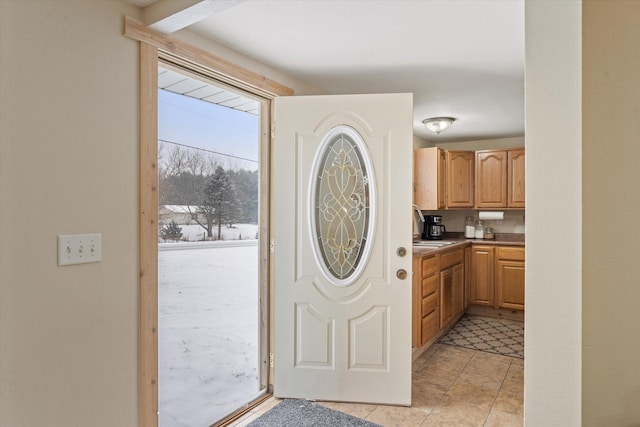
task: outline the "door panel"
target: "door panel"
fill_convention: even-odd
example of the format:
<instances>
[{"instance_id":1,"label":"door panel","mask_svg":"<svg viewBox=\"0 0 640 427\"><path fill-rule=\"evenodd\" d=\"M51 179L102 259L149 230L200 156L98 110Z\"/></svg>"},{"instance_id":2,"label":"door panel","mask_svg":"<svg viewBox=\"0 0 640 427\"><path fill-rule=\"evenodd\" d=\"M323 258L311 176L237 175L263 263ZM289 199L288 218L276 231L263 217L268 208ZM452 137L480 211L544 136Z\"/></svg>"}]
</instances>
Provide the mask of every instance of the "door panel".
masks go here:
<instances>
[{"instance_id":1,"label":"door panel","mask_svg":"<svg viewBox=\"0 0 640 427\"><path fill-rule=\"evenodd\" d=\"M274 174L274 269L275 373L274 390L275 396L328 400L409 405L411 398L411 297L412 99L411 94L277 97L275 109ZM400 247L406 248L407 256L398 256L395 251ZM406 270L406 278L401 279L396 276L397 270Z\"/></svg>"}]
</instances>

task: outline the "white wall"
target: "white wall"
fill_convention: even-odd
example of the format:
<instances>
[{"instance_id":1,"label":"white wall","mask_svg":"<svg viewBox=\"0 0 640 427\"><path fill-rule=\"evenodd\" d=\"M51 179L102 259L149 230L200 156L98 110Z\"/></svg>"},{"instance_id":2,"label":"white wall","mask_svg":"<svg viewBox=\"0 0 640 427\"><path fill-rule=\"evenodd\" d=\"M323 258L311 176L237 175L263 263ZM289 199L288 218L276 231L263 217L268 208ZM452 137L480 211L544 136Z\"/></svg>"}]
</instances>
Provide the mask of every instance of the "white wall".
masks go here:
<instances>
[{"instance_id":1,"label":"white wall","mask_svg":"<svg viewBox=\"0 0 640 427\"><path fill-rule=\"evenodd\" d=\"M640 233L638 214L640 210L640 43L640 1L584 1L583 6L583 276L583 397L582 406L584 426L640 426L640 316L640 256L638 252ZM603 248L603 236L594 230L593 225L600 223L606 218L608 238L614 245L610 248Z\"/></svg>"},{"instance_id":2,"label":"white wall","mask_svg":"<svg viewBox=\"0 0 640 427\"><path fill-rule=\"evenodd\" d=\"M138 425L138 127L139 116L138 43L122 36L123 14L139 18L139 9L120 1L34 0L0 0L0 268L0 426L128 427ZM99 232L103 237L103 259L101 263L62 267L56 265L56 236L60 234ZM276 80L290 85L299 93L312 93L315 89L248 59L243 59ZM242 60L235 52L212 52Z\"/></svg>"},{"instance_id":3,"label":"white wall","mask_svg":"<svg viewBox=\"0 0 640 427\"><path fill-rule=\"evenodd\" d=\"M526 144L527 217L525 336L525 425L534 427L581 426L581 265L582 229L581 108L581 3L576 1L561 1L555 2L527 0L525 4L526 69L525 74L526 120L525 130Z\"/></svg>"},{"instance_id":4,"label":"white wall","mask_svg":"<svg viewBox=\"0 0 640 427\"><path fill-rule=\"evenodd\" d=\"M137 160L138 109L137 44L122 37L122 13L136 14L137 9L119 2L21 1L0 1L0 94L0 210L0 294L0 426L133 426L137 424L137 321L138 317ZM103 236L103 263L57 267L57 234L102 232Z\"/></svg>"}]
</instances>

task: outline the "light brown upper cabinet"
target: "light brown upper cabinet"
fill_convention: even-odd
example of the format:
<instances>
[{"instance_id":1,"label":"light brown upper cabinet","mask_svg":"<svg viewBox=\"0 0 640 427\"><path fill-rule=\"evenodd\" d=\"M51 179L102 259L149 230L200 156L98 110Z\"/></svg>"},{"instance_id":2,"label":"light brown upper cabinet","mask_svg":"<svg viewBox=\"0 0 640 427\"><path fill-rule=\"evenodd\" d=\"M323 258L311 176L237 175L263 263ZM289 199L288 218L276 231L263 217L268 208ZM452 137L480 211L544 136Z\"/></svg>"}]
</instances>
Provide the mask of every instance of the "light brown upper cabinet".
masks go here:
<instances>
[{"instance_id":1,"label":"light brown upper cabinet","mask_svg":"<svg viewBox=\"0 0 640 427\"><path fill-rule=\"evenodd\" d=\"M476 207L481 208L503 208L507 206L507 166L508 160L507 151L476 151L476 180L475 203Z\"/></svg>"},{"instance_id":2,"label":"light brown upper cabinet","mask_svg":"<svg viewBox=\"0 0 640 427\"><path fill-rule=\"evenodd\" d=\"M475 153L472 151L446 151L446 167L447 173L446 190L446 208L474 208L474 185Z\"/></svg>"},{"instance_id":3,"label":"light brown upper cabinet","mask_svg":"<svg viewBox=\"0 0 640 427\"><path fill-rule=\"evenodd\" d=\"M422 148L414 150L414 203L422 210L437 210L446 208L445 194L446 188L446 156L444 150L436 147Z\"/></svg>"},{"instance_id":4,"label":"light brown upper cabinet","mask_svg":"<svg viewBox=\"0 0 640 427\"><path fill-rule=\"evenodd\" d=\"M476 182L475 207L479 209L506 208L525 208L525 192L524 157L525 159L524 149L516 149L514 150L489 150L476 152Z\"/></svg>"},{"instance_id":5,"label":"light brown upper cabinet","mask_svg":"<svg viewBox=\"0 0 640 427\"><path fill-rule=\"evenodd\" d=\"M508 201L507 206L514 208L525 208L525 151L523 148L518 150L508 150Z\"/></svg>"}]
</instances>

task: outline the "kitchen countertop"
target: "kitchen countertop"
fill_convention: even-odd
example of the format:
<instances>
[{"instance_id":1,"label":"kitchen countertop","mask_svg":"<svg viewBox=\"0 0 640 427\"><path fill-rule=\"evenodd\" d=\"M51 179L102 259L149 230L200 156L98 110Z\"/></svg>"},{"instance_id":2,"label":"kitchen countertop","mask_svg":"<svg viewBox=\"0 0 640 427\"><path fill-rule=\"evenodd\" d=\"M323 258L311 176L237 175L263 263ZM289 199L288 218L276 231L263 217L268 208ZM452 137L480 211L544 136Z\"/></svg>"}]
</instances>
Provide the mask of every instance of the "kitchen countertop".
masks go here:
<instances>
[{"instance_id":1,"label":"kitchen countertop","mask_svg":"<svg viewBox=\"0 0 640 427\"><path fill-rule=\"evenodd\" d=\"M413 256L418 257L427 254L442 252L463 248L470 245L491 245L514 246L525 246L524 235L522 234L496 233L496 239L489 240L481 239L467 239L459 236L451 237L446 236L440 241L452 241L456 243L437 248L432 248L416 246L413 246ZM439 240L429 240L429 242L439 242Z\"/></svg>"}]
</instances>

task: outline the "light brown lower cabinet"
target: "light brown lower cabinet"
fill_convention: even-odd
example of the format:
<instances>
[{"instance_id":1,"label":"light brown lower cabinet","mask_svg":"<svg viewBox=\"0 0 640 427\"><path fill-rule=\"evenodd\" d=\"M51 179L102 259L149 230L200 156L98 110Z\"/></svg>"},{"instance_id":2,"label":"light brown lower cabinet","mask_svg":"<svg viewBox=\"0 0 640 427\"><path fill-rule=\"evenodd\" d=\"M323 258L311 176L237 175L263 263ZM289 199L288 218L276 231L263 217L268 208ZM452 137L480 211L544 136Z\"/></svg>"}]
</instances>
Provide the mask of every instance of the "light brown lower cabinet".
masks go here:
<instances>
[{"instance_id":1,"label":"light brown lower cabinet","mask_svg":"<svg viewBox=\"0 0 640 427\"><path fill-rule=\"evenodd\" d=\"M493 307L495 305L494 276L494 246L488 245L484 246L480 245L473 245L471 249L471 280L470 303L473 304Z\"/></svg>"},{"instance_id":2,"label":"light brown lower cabinet","mask_svg":"<svg viewBox=\"0 0 640 427\"><path fill-rule=\"evenodd\" d=\"M458 264L440 272L440 281L441 285L440 300L440 329L444 328L458 315L464 310L464 264Z\"/></svg>"},{"instance_id":3,"label":"light brown lower cabinet","mask_svg":"<svg viewBox=\"0 0 640 427\"><path fill-rule=\"evenodd\" d=\"M473 245L469 247L413 257L412 300L412 347L421 347L438 336L471 304L515 310L524 310L524 277L525 267L523 246Z\"/></svg>"},{"instance_id":4,"label":"light brown lower cabinet","mask_svg":"<svg viewBox=\"0 0 640 427\"><path fill-rule=\"evenodd\" d=\"M524 246L504 246L474 245L471 250L471 282L470 303L478 305L509 309L524 310L525 268L524 256L525 252Z\"/></svg>"},{"instance_id":5,"label":"light brown lower cabinet","mask_svg":"<svg viewBox=\"0 0 640 427\"><path fill-rule=\"evenodd\" d=\"M440 329L439 326L439 282L440 258L438 254L434 254L426 257L414 257L413 260L413 324L412 347L421 347L437 335Z\"/></svg>"},{"instance_id":6,"label":"light brown lower cabinet","mask_svg":"<svg viewBox=\"0 0 640 427\"><path fill-rule=\"evenodd\" d=\"M413 258L413 328L412 343L413 347L421 347L438 336L454 319L465 310L465 248L442 253Z\"/></svg>"},{"instance_id":7,"label":"light brown lower cabinet","mask_svg":"<svg viewBox=\"0 0 640 427\"><path fill-rule=\"evenodd\" d=\"M440 259L440 329L446 328L453 319L464 310L464 248L441 254Z\"/></svg>"},{"instance_id":8,"label":"light brown lower cabinet","mask_svg":"<svg viewBox=\"0 0 640 427\"><path fill-rule=\"evenodd\" d=\"M524 293L525 273L524 248L516 247L496 247L496 281L497 303L498 307L511 309L524 310L525 297Z\"/></svg>"}]
</instances>

